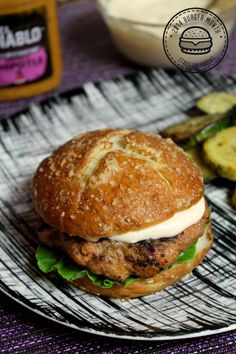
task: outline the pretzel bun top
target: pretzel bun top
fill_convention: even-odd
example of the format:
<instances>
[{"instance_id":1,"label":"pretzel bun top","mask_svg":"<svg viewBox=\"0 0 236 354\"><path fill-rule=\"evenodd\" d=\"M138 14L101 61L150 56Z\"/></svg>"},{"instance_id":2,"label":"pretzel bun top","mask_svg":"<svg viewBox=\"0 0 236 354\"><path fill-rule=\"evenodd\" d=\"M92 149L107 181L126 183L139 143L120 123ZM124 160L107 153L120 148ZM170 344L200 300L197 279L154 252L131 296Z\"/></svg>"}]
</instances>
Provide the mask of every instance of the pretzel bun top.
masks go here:
<instances>
[{"instance_id":1,"label":"pretzel bun top","mask_svg":"<svg viewBox=\"0 0 236 354\"><path fill-rule=\"evenodd\" d=\"M41 162L35 174L33 182L33 203L36 210L45 222L55 228L72 236L79 236L88 240L97 240L102 237L108 237L130 231L142 229L159 223L169 218L179 211L185 210L200 200L204 192L202 177L198 168L172 140L163 138L158 135L147 134L139 131L133 131L118 129L104 129L85 133L75 137L62 146Z\"/></svg>"}]
</instances>

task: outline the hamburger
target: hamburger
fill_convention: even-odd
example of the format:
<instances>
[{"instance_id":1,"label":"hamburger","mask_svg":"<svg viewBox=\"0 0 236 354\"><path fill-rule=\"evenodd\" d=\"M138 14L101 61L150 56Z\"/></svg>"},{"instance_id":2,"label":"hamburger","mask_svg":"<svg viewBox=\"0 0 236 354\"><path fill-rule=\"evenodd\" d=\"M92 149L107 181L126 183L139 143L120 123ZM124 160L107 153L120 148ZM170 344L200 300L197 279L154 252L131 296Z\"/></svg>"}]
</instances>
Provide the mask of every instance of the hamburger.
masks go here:
<instances>
[{"instance_id":1,"label":"hamburger","mask_svg":"<svg viewBox=\"0 0 236 354\"><path fill-rule=\"evenodd\" d=\"M124 299L142 296L161 290L174 283L192 271L203 259L211 247L213 238L209 218L209 209L204 198L204 187L202 177L198 168L192 160L170 139L165 139L158 135L146 134L142 132L117 129L104 129L85 133L75 137L54 152L40 163L33 180L33 206L43 222L38 232L40 244L36 254L38 266L44 272L56 271L63 277L83 290L100 295Z\"/></svg>"},{"instance_id":2,"label":"hamburger","mask_svg":"<svg viewBox=\"0 0 236 354\"><path fill-rule=\"evenodd\" d=\"M212 39L209 33L206 29L196 26L192 26L194 27L190 27L183 31L179 41L179 45L181 49L182 52L188 54L204 54L209 53L212 46Z\"/></svg>"}]
</instances>

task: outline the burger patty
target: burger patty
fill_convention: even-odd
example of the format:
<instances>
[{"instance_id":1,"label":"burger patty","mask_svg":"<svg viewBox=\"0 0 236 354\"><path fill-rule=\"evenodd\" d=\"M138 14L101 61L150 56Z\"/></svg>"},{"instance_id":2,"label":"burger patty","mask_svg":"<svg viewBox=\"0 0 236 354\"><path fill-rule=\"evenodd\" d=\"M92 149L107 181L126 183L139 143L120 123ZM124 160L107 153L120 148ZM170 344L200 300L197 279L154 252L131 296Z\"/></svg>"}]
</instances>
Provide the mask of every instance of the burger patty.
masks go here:
<instances>
[{"instance_id":1,"label":"burger patty","mask_svg":"<svg viewBox=\"0 0 236 354\"><path fill-rule=\"evenodd\" d=\"M46 225L39 232L39 240L49 246L62 249L78 264L88 269L96 274L111 278L119 282L123 282L130 276L136 276L146 278L154 276L162 270L175 262L181 252L186 250L190 246L204 233L204 227L209 217L209 211L207 206L203 217L196 223L174 237L162 239L141 241L132 244L105 239L101 239L96 242L86 241L78 237L71 237L64 233L58 231Z\"/></svg>"}]
</instances>

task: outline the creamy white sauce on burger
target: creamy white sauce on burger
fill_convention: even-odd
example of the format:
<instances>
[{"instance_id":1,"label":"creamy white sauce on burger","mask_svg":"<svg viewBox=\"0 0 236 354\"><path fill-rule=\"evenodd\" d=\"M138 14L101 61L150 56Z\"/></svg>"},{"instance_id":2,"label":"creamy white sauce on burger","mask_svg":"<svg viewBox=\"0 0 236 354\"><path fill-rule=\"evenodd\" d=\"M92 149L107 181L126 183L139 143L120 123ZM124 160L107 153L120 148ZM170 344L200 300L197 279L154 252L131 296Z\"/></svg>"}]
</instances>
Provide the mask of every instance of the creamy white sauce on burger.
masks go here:
<instances>
[{"instance_id":1,"label":"creamy white sauce on burger","mask_svg":"<svg viewBox=\"0 0 236 354\"><path fill-rule=\"evenodd\" d=\"M143 229L120 234L110 237L110 240L119 241L127 243L134 243L145 240L152 239L156 240L162 238L173 237L185 230L187 228L198 222L202 217L204 213L205 209L205 201L203 196L198 202L186 210L175 213L172 217L156 225Z\"/></svg>"}]
</instances>

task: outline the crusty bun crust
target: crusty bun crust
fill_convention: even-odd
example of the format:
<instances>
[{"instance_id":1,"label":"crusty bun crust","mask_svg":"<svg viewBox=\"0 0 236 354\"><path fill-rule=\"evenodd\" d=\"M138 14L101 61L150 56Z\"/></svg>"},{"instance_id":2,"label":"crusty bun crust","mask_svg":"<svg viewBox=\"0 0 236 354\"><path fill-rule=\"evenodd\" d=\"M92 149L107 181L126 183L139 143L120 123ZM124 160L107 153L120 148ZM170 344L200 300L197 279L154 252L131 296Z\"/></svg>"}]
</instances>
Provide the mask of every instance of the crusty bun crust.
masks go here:
<instances>
[{"instance_id":1,"label":"crusty bun crust","mask_svg":"<svg viewBox=\"0 0 236 354\"><path fill-rule=\"evenodd\" d=\"M198 201L203 195L204 189L201 175L199 169L186 155L182 150L169 139L164 139L157 135L147 134L141 132L116 129L109 129L90 132L78 136L65 144L43 161L38 168L34 177L33 188L33 203L36 210L45 222L59 230L73 236L78 235L88 240L93 240L148 227L170 218L176 212L187 209Z\"/></svg>"},{"instance_id":2,"label":"crusty bun crust","mask_svg":"<svg viewBox=\"0 0 236 354\"><path fill-rule=\"evenodd\" d=\"M116 285L108 289L93 285L91 281L86 277L72 282L81 289L87 292L94 293L94 294L114 298L125 299L129 299L144 296L161 290L175 283L189 273L200 264L210 249L212 245L213 240L213 236L211 230L211 226L212 225L208 224L208 231L201 243L197 251L195 257L191 261L187 262L180 263L174 266L159 273L155 277L135 281L135 282L128 286L118 286Z\"/></svg>"}]
</instances>

